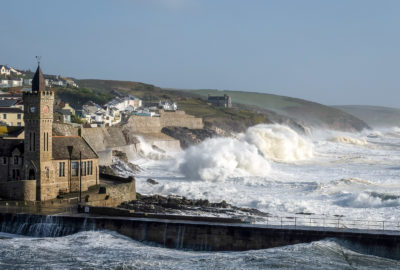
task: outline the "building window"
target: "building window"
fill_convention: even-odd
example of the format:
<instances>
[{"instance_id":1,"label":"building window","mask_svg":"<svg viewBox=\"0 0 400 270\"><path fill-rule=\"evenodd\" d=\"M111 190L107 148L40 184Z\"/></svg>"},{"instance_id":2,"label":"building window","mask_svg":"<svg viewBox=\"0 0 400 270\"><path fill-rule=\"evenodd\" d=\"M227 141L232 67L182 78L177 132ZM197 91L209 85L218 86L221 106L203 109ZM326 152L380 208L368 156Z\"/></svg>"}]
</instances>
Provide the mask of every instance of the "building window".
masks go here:
<instances>
[{"instance_id":1,"label":"building window","mask_svg":"<svg viewBox=\"0 0 400 270\"><path fill-rule=\"evenodd\" d=\"M21 122L19 122L18 121L17 126L21 126Z\"/></svg>"},{"instance_id":2,"label":"building window","mask_svg":"<svg viewBox=\"0 0 400 270\"><path fill-rule=\"evenodd\" d=\"M7 119L7 114L3 114L3 119Z\"/></svg>"},{"instance_id":3,"label":"building window","mask_svg":"<svg viewBox=\"0 0 400 270\"><path fill-rule=\"evenodd\" d=\"M82 176L86 176L86 172L87 174L86 169L86 162L82 162L82 167L81 172Z\"/></svg>"},{"instance_id":4,"label":"building window","mask_svg":"<svg viewBox=\"0 0 400 270\"><path fill-rule=\"evenodd\" d=\"M93 161L88 161L87 164L87 173L88 175L92 175L93 173Z\"/></svg>"},{"instance_id":5,"label":"building window","mask_svg":"<svg viewBox=\"0 0 400 270\"><path fill-rule=\"evenodd\" d=\"M18 156L14 156L14 165L18 165L19 160Z\"/></svg>"},{"instance_id":6,"label":"building window","mask_svg":"<svg viewBox=\"0 0 400 270\"><path fill-rule=\"evenodd\" d=\"M17 119L21 119L21 114L17 114Z\"/></svg>"},{"instance_id":7,"label":"building window","mask_svg":"<svg viewBox=\"0 0 400 270\"><path fill-rule=\"evenodd\" d=\"M72 166L72 173L71 171L72 176L78 176L78 172L79 162L72 162L71 168Z\"/></svg>"},{"instance_id":8,"label":"building window","mask_svg":"<svg viewBox=\"0 0 400 270\"><path fill-rule=\"evenodd\" d=\"M7 163L7 157L3 157L3 164L6 165Z\"/></svg>"},{"instance_id":9,"label":"building window","mask_svg":"<svg viewBox=\"0 0 400 270\"><path fill-rule=\"evenodd\" d=\"M65 162L59 162L59 175L60 177L64 177L65 175Z\"/></svg>"}]
</instances>

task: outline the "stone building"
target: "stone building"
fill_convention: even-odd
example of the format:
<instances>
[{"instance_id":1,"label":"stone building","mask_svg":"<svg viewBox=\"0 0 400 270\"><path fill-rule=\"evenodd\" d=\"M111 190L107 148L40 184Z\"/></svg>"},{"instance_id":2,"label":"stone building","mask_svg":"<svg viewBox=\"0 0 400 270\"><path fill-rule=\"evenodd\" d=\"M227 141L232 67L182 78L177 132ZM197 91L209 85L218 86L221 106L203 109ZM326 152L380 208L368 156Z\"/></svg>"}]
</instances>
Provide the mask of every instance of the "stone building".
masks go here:
<instances>
[{"instance_id":1,"label":"stone building","mask_svg":"<svg viewBox=\"0 0 400 270\"><path fill-rule=\"evenodd\" d=\"M32 91L23 93L25 131L23 140L8 140L0 139L0 196L11 199L44 201L55 198L61 194L79 191L81 185L82 191L86 191L89 186L99 184L98 156L88 143L81 136L53 136L52 131L54 116L53 112L54 106L54 91L45 89L45 80L39 66L32 80Z\"/></svg>"},{"instance_id":2,"label":"stone building","mask_svg":"<svg viewBox=\"0 0 400 270\"><path fill-rule=\"evenodd\" d=\"M209 103L213 106L221 107L230 108L232 107L231 98L231 97L225 94L222 96L211 96L209 93L208 96L208 103Z\"/></svg>"}]
</instances>

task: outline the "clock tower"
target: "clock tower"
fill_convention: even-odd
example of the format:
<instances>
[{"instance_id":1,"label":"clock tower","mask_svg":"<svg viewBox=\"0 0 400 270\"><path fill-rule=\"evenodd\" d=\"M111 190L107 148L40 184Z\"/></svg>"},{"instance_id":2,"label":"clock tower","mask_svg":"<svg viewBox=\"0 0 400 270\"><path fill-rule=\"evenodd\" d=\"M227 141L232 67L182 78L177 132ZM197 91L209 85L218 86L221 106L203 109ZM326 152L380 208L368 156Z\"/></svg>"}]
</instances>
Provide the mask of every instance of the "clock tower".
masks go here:
<instances>
[{"instance_id":1,"label":"clock tower","mask_svg":"<svg viewBox=\"0 0 400 270\"><path fill-rule=\"evenodd\" d=\"M54 95L54 91L45 89L45 80L39 65L32 80L32 91L23 93L24 107L25 135L24 146L24 167L25 179L36 179L36 201L47 200L47 195L54 184L54 170L52 162L52 131L53 117Z\"/></svg>"}]
</instances>

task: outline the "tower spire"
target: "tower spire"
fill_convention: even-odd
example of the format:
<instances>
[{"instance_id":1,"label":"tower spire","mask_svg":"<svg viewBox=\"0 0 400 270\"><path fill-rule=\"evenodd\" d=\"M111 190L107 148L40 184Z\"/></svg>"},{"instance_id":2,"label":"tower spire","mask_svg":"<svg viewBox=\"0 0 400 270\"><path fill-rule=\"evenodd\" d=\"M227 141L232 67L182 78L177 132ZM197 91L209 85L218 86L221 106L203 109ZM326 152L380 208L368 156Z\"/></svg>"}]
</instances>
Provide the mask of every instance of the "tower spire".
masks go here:
<instances>
[{"instance_id":1,"label":"tower spire","mask_svg":"<svg viewBox=\"0 0 400 270\"><path fill-rule=\"evenodd\" d=\"M40 61L41 57L40 56L36 56L36 58L38 62L38 66L36 71L32 80L32 92L42 91L45 90L45 80L42 72L40 66Z\"/></svg>"}]
</instances>

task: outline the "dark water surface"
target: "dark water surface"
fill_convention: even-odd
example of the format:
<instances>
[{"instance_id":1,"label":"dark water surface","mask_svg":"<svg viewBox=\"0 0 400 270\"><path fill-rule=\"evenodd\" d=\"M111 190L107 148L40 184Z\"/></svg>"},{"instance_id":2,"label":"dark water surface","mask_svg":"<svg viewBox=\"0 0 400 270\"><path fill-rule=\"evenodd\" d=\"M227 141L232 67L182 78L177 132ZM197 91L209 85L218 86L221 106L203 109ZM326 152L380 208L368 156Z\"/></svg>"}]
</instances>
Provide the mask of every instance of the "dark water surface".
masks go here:
<instances>
[{"instance_id":1,"label":"dark water surface","mask_svg":"<svg viewBox=\"0 0 400 270\"><path fill-rule=\"evenodd\" d=\"M400 262L383 258L361 254L348 250L336 242L327 240L314 242L309 244L302 244L262 250L239 252L198 252L168 249L144 244L113 232L105 231L86 231L63 237L26 237L10 234L0 233L0 269L400 269Z\"/></svg>"}]
</instances>

